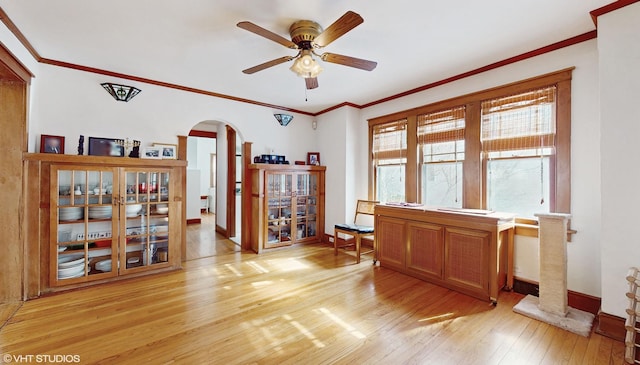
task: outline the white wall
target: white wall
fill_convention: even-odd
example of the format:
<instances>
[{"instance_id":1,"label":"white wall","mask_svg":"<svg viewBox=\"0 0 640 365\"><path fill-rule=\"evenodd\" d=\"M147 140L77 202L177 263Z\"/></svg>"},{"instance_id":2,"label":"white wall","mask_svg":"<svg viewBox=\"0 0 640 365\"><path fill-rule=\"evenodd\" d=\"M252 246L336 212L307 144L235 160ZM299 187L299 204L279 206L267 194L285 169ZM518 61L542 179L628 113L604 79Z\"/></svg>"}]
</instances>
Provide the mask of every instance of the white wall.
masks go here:
<instances>
[{"instance_id":1,"label":"white wall","mask_svg":"<svg viewBox=\"0 0 640 365\"><path fill-rule=\"evenodd\" d=\"M210 195L211 154L216 154L217 138L189 137L187 139L187 154L188 168L192 169L196 169L200 171L199 192L200 195Z\"/></svg>"},{"instance_id":2,"label":"white wall","mask_svg":"<svg viewBox=\"0 0 640 365\"><path fill-rule=\"evenodd\" d=\"M628 304L625 294L629 286L624 278L629 267L640 266L640 244L637 237L635 227L638 223L640 200L636 169L638 165L637 139L640 134L640 110L637 105L640 100L640 3L636 3L599 17L598 42L600 67L599 72L600 79L601 131L602 209L601 208L602 230L601 258L602 262L602 311L622 317L626 317L625 310Z\"/></svg>"},{"instance_id":3,"label":"white wall","mask_svg":"<svg viewBox=\"0 0 640 365\"><path fill-rule=\"evenodd\" d=\"M186 216L187 220L194 219L199 219L201 214L200 207L199 181L201 172L196 169L189 169L188 167L187 171L186 182L187 186L186 191Z\"/></svg>"}]
</instances>

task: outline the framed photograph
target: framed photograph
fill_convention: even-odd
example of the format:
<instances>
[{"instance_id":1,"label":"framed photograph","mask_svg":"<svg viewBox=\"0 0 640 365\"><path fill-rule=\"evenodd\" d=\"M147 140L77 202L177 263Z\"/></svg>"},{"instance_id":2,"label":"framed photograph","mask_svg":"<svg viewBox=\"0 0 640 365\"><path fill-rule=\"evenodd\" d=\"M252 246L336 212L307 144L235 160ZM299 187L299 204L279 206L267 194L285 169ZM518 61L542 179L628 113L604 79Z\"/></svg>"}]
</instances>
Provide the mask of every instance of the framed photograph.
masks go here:
<instances>
[{"instance_id":1,"label":"framed photograph","mask_svg":"<svg viewBox=\"0 0 640 365\"><path fill-rule=\"evenodd\" d=\"M40 153L45 153L64 154L64 149L65 137L61 136L47 135L41 135L40 148Z\"/></svg>"},{"instance_id":2,"label":"framed photograph","mask_svg":"<svg viewBox=\"0 0 640 365\"><path fill-rule=\"evenodd\" d=\"M177 145L175 144L153 143L153 147L155 148L159 148L161 153L160 154L161 158L164 159L177 159Z\"/></svg>"},{"instance_id":3,"label":"framed photograph","mask_svg":"<svg viewBox=\"0 0 640 365\"><path fill-rule=\"evenodd\" d=\"M307 165L320 165L320 153L318 152L308 152L307 155Z\"/></svg>"},{"instance_id":4,"label":"framed photograph","mask_svg":"<svg viewBox=\"0 0 640 365\"><path fill-rule=\"evenodd\" d=\"M141 154L141 158L152 159L162 159L162 149L158 147L145 147L147 148L143 148Z\"/></svg>"},{"instance_id":5,"label":"framed photograph","mask_svg":"<svg viewBox=\"0 0 640 365\"><path fill-rule=\"evenodd\" d=\"M105 138L89 137L88 144L88 154L96 156L115 156L120 157L124 156L125 152L124 146L119 145L116 143L116 139L109 138Z\"/></svg>"}]
</instances>

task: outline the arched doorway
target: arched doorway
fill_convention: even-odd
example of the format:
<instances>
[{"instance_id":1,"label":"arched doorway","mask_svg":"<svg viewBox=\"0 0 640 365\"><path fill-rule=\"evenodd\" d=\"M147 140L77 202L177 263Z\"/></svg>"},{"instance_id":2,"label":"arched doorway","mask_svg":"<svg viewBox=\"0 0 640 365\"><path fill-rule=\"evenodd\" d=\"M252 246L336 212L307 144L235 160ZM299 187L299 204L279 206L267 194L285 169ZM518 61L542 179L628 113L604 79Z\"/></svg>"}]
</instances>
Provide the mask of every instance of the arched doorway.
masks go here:
<instances>
[{"instance_id":1,"label":"arched doorway","mask_svg":"<svg viewBox=\"0 0 640 365\"><path fill-rule=\"evenodd\" d=\"M218 235L231 240L238 246L240 242L242 206L241 201L242 191L241 187L242 175L241 163L242 155L242 139L234 127L222 121L211 120L198 123L191 130L187 139L187 223L195 224L200 223L199 217L203 217L202 226L205 230L212 219L210 214L214 215L215 222L214 228ZM209 216L200 214L209 213ZM192 254L187 256L193 258Z\"/></svg>"}]
</instances>

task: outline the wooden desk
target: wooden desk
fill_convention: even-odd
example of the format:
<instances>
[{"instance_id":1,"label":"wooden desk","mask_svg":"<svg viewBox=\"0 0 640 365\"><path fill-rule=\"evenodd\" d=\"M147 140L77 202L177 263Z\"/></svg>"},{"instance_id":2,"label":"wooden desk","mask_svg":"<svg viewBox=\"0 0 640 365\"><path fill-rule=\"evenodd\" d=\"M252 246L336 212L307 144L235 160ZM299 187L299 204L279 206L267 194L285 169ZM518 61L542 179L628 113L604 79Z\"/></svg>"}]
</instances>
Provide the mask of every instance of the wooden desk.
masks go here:
<instances>
[{"instance_id":1,"label":"wooden desk","mask_svg":"<svg viewBox=\"0 0 640 365\"><path fill-rule=\"evenodd\" d=\"M514 215L502 213L490 213L471 210L442 210L419 207L408 207L385 205L377 205L375 209L375 236L376 260L380 260L380 265L481 299L488 299L496 304L499 290L505 287L511 288L513 279L511 275L507 275L508 269L511 265L514 230Z\"/></svg>"}]
</instances>

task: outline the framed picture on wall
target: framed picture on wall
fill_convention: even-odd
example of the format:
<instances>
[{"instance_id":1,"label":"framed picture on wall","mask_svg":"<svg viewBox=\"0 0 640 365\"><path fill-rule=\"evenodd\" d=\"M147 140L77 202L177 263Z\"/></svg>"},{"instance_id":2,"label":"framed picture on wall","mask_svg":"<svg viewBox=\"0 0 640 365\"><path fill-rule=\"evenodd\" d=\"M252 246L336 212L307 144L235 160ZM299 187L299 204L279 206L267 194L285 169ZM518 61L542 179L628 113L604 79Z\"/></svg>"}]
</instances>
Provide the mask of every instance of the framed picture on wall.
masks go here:
<instances>
[{"instance_id":1,"label":"framed picture on wall","mask_svg":"<svg viewBox=\"0 0 640 365\"><path fill-rule=\"evenodd\" d=\"M151 159L162 159L162 149L158 147L147 147L142 149L141 156L142 158Z\"/></svg>"},{"instance_id":2,"label":"framed picture on wall","mask_svg":"<svg viewBox=\"0 0 640 365\"><path fill-rule=\"evenodd\" d=\"M113 156L120 157L124 156L125 151L124 147L116 143L116 139L108 138L89 137L88 144L88 154L96 156Z\"/></svg>"},{"instance_id":3,"label":"framed picture on wall","mask_svg":"<svg viewBox=\"0 0 640 365\"><path fill-rule=\"evenodd\" d=\"M318 152L308 152L307 155L307 165L320 165L320 153Z\"/></svg>"},{"instance_id":4,"label":"framed picture on wall","mask_svg":"<svg viewBox=\"0 0 640 365\"><path fill-rule=\"evenodd\" d=\"M61 136L49 135L41 135L40 148L40 153L45 153L64 154L64 147L65 137Z\"/></svg>"},{"instance_id":5,"label":"framed picture on wall","mask_svg":"<svg viewBox=\"0 0 640 365\"><path fill-rule=\"evenodd\" d=\"M173 144L156 143L152 143L154 148L159 148L161 153L160 154L161 158L164 159L177 159L177 145Z\"/></svg>"}]
</instances>

